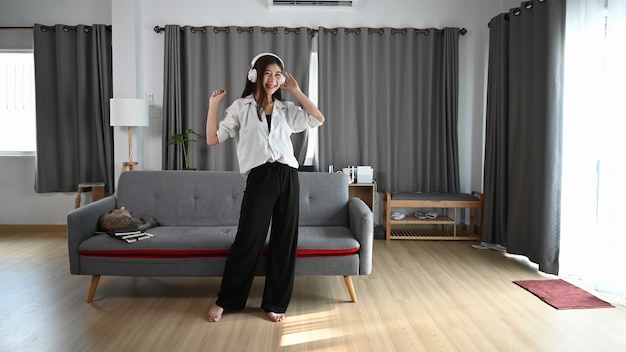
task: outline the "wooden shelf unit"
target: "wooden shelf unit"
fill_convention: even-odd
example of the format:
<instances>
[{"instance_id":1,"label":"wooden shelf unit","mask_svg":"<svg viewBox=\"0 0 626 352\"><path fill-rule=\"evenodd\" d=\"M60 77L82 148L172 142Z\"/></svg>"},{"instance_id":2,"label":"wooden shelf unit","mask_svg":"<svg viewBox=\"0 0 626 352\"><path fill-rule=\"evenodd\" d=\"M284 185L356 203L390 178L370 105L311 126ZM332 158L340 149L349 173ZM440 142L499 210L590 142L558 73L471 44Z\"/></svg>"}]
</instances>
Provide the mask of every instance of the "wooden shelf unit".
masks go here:
<instances>
[{"instance_id":1,"label":"wooden shelf unit","mask_svg":"<svg viewBox=\"0 0 626 352\"><path fill-rule=\"evenodd\" d=\"M416 199L406 199L407 193L403 193L403 199L394 199L391 192L385 190L383 209L383 220L386 232L386 240L395 239L450 240L480 240L483 222L484 197L482 193L474 191L470 194L432 194L432 198L428 198L429 194L415 193ZM416 211L420 209L439 209L438 216L433 219L418 218L414 213L408 214L401 220L392 220L391 216L393 208L411 209ZM469 227L458 223L459 209L469 209L470 215L470 222Z\"/></svg>"},{"instance_id":2,"label":"wooden shelf unit","mask_svg":"<svg viewBox=\"0 0 626 352\"><path fill-rule=\"evenodd\" d=\"M349 198L357 197L363 200L369 207L373 212L374 206L376 189L374 183L350 183L349 186Z\"/></svg>"}]
</instances>

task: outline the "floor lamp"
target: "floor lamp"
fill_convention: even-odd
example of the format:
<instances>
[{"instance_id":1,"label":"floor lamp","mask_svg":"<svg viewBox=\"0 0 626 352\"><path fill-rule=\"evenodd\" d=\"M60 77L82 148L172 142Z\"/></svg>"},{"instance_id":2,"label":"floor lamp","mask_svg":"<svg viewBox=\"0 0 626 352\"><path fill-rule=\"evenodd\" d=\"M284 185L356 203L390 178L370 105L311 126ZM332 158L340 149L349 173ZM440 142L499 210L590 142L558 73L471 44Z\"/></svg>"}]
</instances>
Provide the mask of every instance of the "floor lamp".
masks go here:
<instances>
[{"instance_id":1,"label":"floor lamp","mask_svg":"<svg viewBox=\"0 0 626 352\"><path fill-rule=\"evenodd\" d=\"M129 150L128 161L123 163L121 172L128 170L136 170L138 162L132 160L132 127L137 126L149 126L149 108L148 103L145 99L127 98L110 98L110 126L124 126L128 127L128 136Z\"/></svg>"}]
</instances>

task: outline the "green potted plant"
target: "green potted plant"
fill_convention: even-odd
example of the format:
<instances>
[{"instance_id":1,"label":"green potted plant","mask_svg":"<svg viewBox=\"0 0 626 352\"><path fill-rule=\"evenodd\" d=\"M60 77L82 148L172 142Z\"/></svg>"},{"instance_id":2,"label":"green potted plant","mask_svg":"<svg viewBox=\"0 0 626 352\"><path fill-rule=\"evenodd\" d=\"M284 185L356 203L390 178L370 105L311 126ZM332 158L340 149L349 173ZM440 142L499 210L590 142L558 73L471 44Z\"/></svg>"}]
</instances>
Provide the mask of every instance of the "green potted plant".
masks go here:
<instances>
[{"instance_id":1,"label":"green potted plant","mask_svg":"<svg viewBox=\"0 0 626 352\"><path fill-rule=\"evenodd\" d=\"M183 152L184 162L184 168L188 170L190 169L191 155L191 143L198 141L194 137L204 138L204 136L195 132L193 128L188 128L182 133L176 134L170 137L168 141L168 145L181 144Z\"/></svg>"}]
</instances>

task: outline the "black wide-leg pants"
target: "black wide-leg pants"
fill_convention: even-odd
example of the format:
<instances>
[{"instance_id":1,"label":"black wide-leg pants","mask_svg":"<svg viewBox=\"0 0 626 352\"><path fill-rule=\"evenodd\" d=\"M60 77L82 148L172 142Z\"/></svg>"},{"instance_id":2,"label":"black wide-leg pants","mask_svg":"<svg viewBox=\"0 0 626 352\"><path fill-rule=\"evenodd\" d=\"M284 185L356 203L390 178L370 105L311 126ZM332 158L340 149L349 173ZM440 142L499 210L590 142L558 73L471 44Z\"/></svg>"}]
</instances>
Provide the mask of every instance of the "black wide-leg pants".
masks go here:
<instances>
[{"instance_id":1,"label":"black wide-leg pants","mask_svg":"<svg viewBox=\"0 0 626 352\"><path fill-rule=\"evenodd\" d=\"M271 221L271 230L267 254L266 280L261 307L265 312L285 313L293 291L298 233L299 207L299 182L297 169L276 162L264 164L251 170L247 178L242 204L237 234L226 261L221 287L216 304L225 309L238 310L245 308L254 277L254 273L264 249L268 231Z\"/></svg>"}]
</instances>

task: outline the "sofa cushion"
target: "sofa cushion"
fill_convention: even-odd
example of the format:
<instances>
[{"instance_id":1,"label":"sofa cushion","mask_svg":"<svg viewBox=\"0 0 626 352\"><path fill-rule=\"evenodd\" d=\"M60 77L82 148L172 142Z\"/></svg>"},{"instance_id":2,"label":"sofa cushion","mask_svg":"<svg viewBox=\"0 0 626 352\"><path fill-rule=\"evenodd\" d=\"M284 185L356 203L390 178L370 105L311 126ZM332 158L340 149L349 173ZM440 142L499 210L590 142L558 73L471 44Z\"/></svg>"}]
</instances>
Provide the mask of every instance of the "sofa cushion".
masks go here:
<instances>
[{"instance_id":1,"label":"sofa cushion","mask_svg":"<svg viewBox=\"0 0 626 352\"><path fill-rule=\"evenodd\" d=\"M105 234L97 234L82 242L79 247L80 255L93 256L124 257L161 257L165 258L180 257L223 257L227 255L228 249L234 240L237 228L233 226L199 227L171 226L160 226L145 232L153 234L153 238L135 242L130 244L113 238Z\"/></svg>"},{"instance_id":2,"label":"sofa cushion","mask_svg":"<svg viewBox=\"0 0 626 352\"><path fill-rule=\"evenodd\" d=\"M117 208L125 207L136 217L149 215L157 219L162 226L237 226L246 179L236 172L200 171L136 171L131 173L121 173L118 184ZM300 226L349 226L348 205L349 194L347 178L341 174L306 172L300 172Z\"/></svg>"},{"instance_id":3,"label":"sofa cushion","mask_svg":"<svg viewBox=\"0 0 626 352\"><path fill-rule=\"evenodd\" d=\"M155 237L130 244L113 238L105 234L96 234L79 245L79 250L82 256L139 258L140 257L155 258L191 258L214 257L226 257L236 234L237 226L199 227L161 226L148 230ZM360 248L359 242L355 239L349 228L339 226L333 227L300 227L299 234L297 257L341 256L357 254Z\"/></svg>"},{"instance_id":4,"label":"sofa cushion","mask_svg":"<svg viewBox=\"0 0 626 352\"><path fill-rule=\"evenodd\" d=\"M298 248L297 253L298 257L325 256L339 256L357 254L360 249L360 245L349 228L340 226L305 226L299 228Z\"/></svg>"},{"instance_id":5,"label":"sofa cushion","mask_svg":"<svg viewBox=\"0 0 626 352\"><path fill-rule=\"evenodd\" d=\"M335 173L302 172L299 174L300 184L300 198L299 221L299 226L349 226L348 204L349 198L349 191L348 180L343 174Z\"/></svg>"},{"instance_id":6,"label":"sofa cushion","mask_svg":"<svg viewBox=\"0 0 626 352\"><path fill-rule=\"evenodd\" d=\"M242 198L245 187L245 178L236 172L184 171L171 171L137 171L120 174L118 185L117 208L125 207L135 216L139 217L147 214L157 219L162 226L237 226L239 218Z\"/></svg>"}]
</instances>

